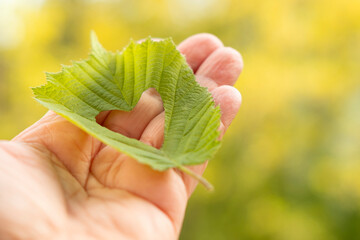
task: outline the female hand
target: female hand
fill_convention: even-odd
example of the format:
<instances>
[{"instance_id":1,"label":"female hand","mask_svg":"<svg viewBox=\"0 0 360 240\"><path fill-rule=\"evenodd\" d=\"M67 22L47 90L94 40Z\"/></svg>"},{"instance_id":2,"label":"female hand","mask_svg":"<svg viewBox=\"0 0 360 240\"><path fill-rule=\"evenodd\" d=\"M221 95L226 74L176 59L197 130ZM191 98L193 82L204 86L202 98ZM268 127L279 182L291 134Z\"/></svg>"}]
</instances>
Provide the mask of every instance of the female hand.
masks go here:
<instances>
[{"instance_id":1,"label":"female hand","mask_svg":"<svg viewBox=\"0 0 360 240\"><path fill-rule=\"evenodd\" d=\"M155 171L148 167L100 142L50 110L43 118L10 141L0 141L0 239L168 239L178 239L188 199L197 185L196 180L173 169L162 172ZM238 91L232 86L237 79L242 69L242 60L240 54L233 49L224 46L215 36L208 34L197 34L183 41L178 47L195 73L199 83L210 90L216 104L220 105L222 114L220 132L224 133L240 107L241 97ZM164 112L161 99L155 91L148 90L142 96L139 102L131 112L109 111L101 113L97 118L98 123L112 130L159 148L163 142ZM199 174L203 172L207 163L190 167Z\"/></svg>"}]
</instances>

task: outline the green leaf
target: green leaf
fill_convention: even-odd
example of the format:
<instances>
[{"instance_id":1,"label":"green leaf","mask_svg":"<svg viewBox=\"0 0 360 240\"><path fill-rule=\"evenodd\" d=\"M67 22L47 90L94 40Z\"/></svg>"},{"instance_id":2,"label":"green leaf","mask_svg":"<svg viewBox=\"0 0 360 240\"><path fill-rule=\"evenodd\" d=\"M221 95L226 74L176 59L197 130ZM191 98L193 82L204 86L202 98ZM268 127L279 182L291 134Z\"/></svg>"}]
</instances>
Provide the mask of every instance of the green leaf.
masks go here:
<instances>
[{"instance_id":1,"label":"green leaf","mask_svg":"<svg viewBox=\"0 0 360 240\"><path fill-rule=\"evenodd\" d=\"M156 170L162 171L174 167L179 169L196 178L208 187L212 186L201 177L192 172L184 166L202 163L213 156L220 144L218 140L219 133L220 113L219 108L215 106L210 93L198 84L191 69L170 38L157 42L148 38L142 43L131 42L123 51L114 53L104 49L98 41L94 33L91 34L92 50L88 59L75 62L70 66L63 66L61 72L46 74L47 84L33 89L36 100L46 107L58 113L88 133L101 141L151 167ZM110 110L117 110L130 111L135 107L143 92L150 88L155 88L161 96L165 111L165 123L164 142L160 150L133 139L123 136L97 124L95 118L101 111Z\"/></svg>"}]
</instances>

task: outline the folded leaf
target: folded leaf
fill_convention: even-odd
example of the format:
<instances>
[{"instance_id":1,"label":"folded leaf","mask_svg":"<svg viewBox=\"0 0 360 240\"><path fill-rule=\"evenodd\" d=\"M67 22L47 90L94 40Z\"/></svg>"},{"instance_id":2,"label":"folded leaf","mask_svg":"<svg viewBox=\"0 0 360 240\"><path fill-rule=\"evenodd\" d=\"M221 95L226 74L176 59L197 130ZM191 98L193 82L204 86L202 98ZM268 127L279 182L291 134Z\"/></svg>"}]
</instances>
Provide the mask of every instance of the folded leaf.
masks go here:
<instances>
[{"instance_id":1,"label":"folded leaf","mask_svg":"<svg viewBox=\"0 0 360 240\"><path fill-rule=\"evenodd\" d=\"M215 106L210 93L198 84L191 69L170 38L157 42L148 38L142 43L131 42L123 51L114 53L106 50L99 43L94 33L92 33L92 50L88 59L75 62L70 66L63 66L61 72L46 74L47 84L33 89L36 100L46 107L58 113L88 133L101 141L151 167L156 170L165 170L173 167L178 168L196 178L205 185L210 186L203 178L197 175L184 166L202 163L213 156L220 144L218 140L219 133L220 113L219 108ZM133 139L123 136L97 124L95 118L101 111L110 110L117 110L130 111L135 107L143 92L150 88L155 88L161 96L165 111L165 121L164 142L160 150Z\"/></svg>"}]
</instances>

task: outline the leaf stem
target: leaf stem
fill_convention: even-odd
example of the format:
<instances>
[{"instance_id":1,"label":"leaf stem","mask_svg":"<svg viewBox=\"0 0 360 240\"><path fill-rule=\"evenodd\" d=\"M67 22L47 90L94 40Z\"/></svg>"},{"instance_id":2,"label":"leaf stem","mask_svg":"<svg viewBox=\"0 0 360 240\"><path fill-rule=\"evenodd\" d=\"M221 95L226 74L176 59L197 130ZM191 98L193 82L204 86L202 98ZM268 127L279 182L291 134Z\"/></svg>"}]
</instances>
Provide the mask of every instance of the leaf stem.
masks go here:
<instances>
[{"instance_id":1,"label":"leaf stem","mask_svg":"<svg viewBox=\"0 0 360 240\"><path fill-rule=\"evenodd\" d=\"M200 182L206 189L210 191L214 190L214 189L213 185L200 175L196 173L188 168L184 166L178 166L177 168L183 172L187 174Z\"/></svg>"}]
</instances>

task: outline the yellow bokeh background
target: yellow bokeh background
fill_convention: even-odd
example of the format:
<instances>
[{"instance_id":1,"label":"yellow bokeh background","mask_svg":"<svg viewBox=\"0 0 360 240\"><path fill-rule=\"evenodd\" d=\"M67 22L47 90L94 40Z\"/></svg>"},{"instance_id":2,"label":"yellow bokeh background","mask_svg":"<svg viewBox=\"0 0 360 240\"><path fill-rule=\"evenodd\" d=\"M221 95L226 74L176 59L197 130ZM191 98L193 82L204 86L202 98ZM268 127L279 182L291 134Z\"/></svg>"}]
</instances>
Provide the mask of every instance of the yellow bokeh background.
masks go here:
<instances>
[{"instance_id":1,"label":"yellow bokeh background","mask_svg":"<svg viewBox=\"0 0 360 240\"><path fill-rule=\"evenodd\" d=\"M243 56L245 67L236 86L242 94L244 104L224 139L222 148L210 163L205 175L215 186L215 192L209 193L199 186L190 202L180 239L244 239L309 240L360 239L360 0L280 0L276 1L208 0L0 0L0 139L10 139L42 116L46 109L33 100L30 87L45 83L44 71L55 72L60 70L60 64L70 64L70 60L78 60L88 55L90 30L94 29L105 48L112 50L122 49L131 39L137 40L149 36L161 38L171 36L177 44L194 33L207 32L217 35L226 45L239 50Z\"/></svg>"}]
</instances>

